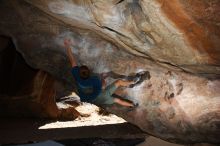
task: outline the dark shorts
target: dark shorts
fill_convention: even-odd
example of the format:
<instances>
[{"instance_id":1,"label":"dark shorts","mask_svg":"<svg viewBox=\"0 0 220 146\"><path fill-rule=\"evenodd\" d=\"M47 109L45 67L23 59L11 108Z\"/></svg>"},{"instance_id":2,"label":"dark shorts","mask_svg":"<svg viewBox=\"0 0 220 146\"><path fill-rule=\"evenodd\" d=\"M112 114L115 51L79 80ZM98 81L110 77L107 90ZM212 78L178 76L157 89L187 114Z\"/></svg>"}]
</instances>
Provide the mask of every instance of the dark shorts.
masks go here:
<instances>
[{"instance_id":1,"label":"dark shorts","mask_svg":"<svg viewBox=\"0 0 220 146\"><path fill-rule=\"evenodd\" d=\"M113 84L115 83L112 83L103 90L102 91L98 96L99 97L95 97L97 98L93 100L93 103L98 104L113 104L114 102L114 97L111 95L116 91L117 87Z\"/></svg>"}]
</instances>

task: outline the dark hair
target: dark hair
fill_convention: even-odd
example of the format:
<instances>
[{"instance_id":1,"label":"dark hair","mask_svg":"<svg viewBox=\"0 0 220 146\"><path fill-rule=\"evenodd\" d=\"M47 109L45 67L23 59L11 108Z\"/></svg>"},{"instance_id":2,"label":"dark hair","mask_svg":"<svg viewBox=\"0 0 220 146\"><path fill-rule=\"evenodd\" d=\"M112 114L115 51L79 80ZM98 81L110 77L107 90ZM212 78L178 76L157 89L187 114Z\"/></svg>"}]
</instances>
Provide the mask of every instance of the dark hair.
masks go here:
<instances>
[{"instance_id":1,"label":"dark hair","mask_svg":"<svg viewBox=\"0 0 220 146\"><path fill-rule=\"evenodd\" d=\"M88 67L84 65L82 65L81 67L80 65L79 72L80 78L84 79L88 79L90 76L90 71Z\"/></svg>"}]
</instances>

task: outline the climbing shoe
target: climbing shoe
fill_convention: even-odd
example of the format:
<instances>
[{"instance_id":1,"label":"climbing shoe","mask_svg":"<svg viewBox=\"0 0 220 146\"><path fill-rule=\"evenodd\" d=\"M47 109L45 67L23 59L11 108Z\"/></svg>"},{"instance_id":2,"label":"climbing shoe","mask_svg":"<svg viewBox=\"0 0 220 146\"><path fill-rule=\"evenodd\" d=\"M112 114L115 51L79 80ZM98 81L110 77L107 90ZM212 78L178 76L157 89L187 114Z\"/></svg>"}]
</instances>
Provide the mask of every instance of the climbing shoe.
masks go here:
<instances>
[{"instance_id":1,"label":"climbing shoe","mask_svg":"<svg viewBox=\"0 0 220 146\"><path fill-rule=\"evenodd\" d=\"M145 80L147 80L151 78L149 71L144 71L137 73L133 79L133 80L135 83L130 85L129 87L132 88L137 85L140 84Z\"/></svg>"}]
</instances>

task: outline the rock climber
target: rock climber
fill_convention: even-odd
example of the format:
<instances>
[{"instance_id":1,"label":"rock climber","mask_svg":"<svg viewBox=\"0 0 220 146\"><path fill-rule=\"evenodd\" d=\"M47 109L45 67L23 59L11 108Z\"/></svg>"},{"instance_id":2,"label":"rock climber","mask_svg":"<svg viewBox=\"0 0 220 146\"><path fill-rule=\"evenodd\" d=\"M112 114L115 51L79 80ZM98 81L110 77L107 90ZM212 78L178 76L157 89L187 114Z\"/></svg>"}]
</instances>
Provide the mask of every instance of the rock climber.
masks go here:
<instances>
[{"instance_id":1,"label":"rock climber","mask_svg":"<svg viewBox=\"0 0 220 146\"><path fill-rule=\"evenodd\" d=\"M105 88L105 80L102 78L98 76L92 75L92 74L87 66L78 66L76 60L73 55L71 49L71 41L69 40L65 40L64 43L66 49L67 55L70 61L72 69L71 71L73 76L75 80L76 81L78 94L81 100L81 101L90 102L98 104L107 104L107 105L111 104L116 103L123 106L132 107L133 103L112 96L112 95L116 90L119 87L125 87L130 85L134 83L133 81L121 80L121 79L114 82L110 85Z\"/></svg>"},{"instance_id":2,"label":"rock climber","mask_svg":"<svg viewBox=\"0 0 220 146\"><path fill-rule=\"evenodd\" d=\"M71 71L74 78L76 82L77 87L77 91L81 101L85 102L89 102L101 105L105 104L106 105L110 105L116 103L123 106L128 107L133 107L134 105L132 102L115 97L112 96L115 91L120 87L128 87L134 85L135 81L134 82L131 78L126 80L124 79L119 79L115 81L111 84L106 87L106 83L105 79L107 74L104 75L106 76L99 75L101 76L93 75L88 67L84 65L80 66L78 66L75 58L71 50L71 45L75 45L71 41L70 39L66 39L65 41L64 39L64 45L66 49L67 55L71 64L72 69Z\"/></svg>"}]
</instances>

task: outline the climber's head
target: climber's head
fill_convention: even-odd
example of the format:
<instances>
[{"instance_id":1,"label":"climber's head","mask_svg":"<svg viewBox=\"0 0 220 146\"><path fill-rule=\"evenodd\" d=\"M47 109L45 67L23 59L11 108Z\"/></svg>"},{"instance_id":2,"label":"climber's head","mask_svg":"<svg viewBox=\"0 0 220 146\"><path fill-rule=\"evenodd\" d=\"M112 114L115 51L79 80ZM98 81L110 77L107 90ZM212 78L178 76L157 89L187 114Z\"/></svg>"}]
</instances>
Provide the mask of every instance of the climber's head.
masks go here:
<instances>
[{"instance_id":1,"label":"climber's head","mask_svg":"<svg viewBox=\"0 0 220 146\"><path fill-rule=\"evenodd\" d=\"M90 76L90 71L88 67L84 65L82 66L81 66L79 70L80 78L84 79L88 79Z\"/></svg>"}]
</instances>

